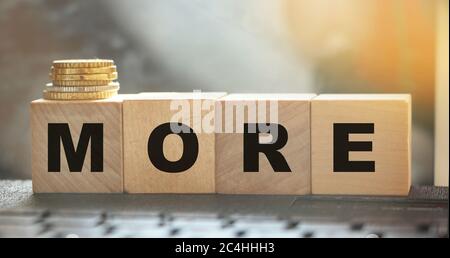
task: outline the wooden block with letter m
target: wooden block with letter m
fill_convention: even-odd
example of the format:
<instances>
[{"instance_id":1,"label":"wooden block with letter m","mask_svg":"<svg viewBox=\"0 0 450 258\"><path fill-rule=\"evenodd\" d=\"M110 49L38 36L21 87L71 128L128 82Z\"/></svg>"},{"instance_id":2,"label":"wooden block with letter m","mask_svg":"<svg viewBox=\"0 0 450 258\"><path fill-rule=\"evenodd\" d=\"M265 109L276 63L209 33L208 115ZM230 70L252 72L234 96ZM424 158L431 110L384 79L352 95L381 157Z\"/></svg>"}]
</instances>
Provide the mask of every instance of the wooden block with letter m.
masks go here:
<instances>
[{"instance_id":1,"label":"wooden block with letter m","mask_svg":"<svg viewBox=\"0 0 450 258\"><path fill-rule=\"evenodd\" d=\"M311 108L312 170L312 194L319 194L384 195L408 195L411 183L411 100L408 94L324 94L313 99Z\"/></svg>"},{"instance_id":2,"label":"wooden block with letter m","mask_svg":"<svg viewBox=\"0 0 450 258\"><path fill-rule=\"evenodd\" d=\"M122 134L122 101L119 96L105 100L85 101L74 101L36 100L31 103L30 113L32 136L32 166L33 192L38 193L48 193L52 192L69 193L118 193L123 192L123 175Z\"/></svg>"}]
</instances>

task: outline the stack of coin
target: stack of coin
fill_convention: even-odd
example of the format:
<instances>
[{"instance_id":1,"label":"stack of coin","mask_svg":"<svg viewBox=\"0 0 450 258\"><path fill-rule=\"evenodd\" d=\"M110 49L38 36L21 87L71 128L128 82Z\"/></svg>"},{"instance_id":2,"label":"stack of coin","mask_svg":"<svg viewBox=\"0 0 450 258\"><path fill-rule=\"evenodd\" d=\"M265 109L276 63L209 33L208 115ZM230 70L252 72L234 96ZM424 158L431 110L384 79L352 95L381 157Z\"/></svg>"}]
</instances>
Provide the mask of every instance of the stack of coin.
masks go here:
<instances>
[{"instance_id":1,"label":"stack of coin","mask_svg":"<svg viewBox=\"0 0 450 258\"><path fill-rule=\"evenodd\" d=\"M119 88L119 82L114 82L118 77L117 70L113 60L93 59L86 59L82 60L55 60L51 69L50 77L53 83L48 83L43 93L44 99L59 100L88 100L105 99L117 95Z\"/></svg>"}]
</instances>

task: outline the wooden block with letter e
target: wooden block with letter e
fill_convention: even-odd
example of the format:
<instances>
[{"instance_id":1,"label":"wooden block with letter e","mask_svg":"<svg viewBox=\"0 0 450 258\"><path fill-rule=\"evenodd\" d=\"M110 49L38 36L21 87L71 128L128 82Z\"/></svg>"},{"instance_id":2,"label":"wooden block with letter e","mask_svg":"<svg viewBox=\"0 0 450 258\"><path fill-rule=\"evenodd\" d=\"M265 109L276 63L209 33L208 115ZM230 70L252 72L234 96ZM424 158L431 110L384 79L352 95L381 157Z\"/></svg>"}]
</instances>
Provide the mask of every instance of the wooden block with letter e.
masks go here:
<instances>
[{"instance_id":1,"label":"wooden block with letter e","mask_svg":"<svg viewBox=\"0 0 450 258\"><path fill-rule=\"evenodd\" d=\"M317 97L312 101L311 112L312 121L311 125L312 155L312 194L386 195L407 195L410 189L411 179L411 104L410 95L404 94L325 94Z\"/></svg>"},{"instance_id":2,"label":"wooden block with letter e","mask_svg":"<svg viewBox=\"0 0 450 258\"><path fill-rule=\"evenodd\" d=\"M84 101L72 101L36 100L31 103L30 113L32 136L32 166L33 192L40 193L60 192L65 193L118 193L123 192L122 149L122 101L119 96L106 100Z\"/></svg>"},{"instance_id":3,"label":"wooden block with letter e","mask_svg":"<svg viewBox=\"0 0 450 258\"><path fill-rule=\"evenodd\" d=\"M231 94L219 99L216 103L216 181L217 192L228 194L295 194L299 195L311 193L310 182L310 104L314 94ZM221 116L221 123L218 122Z\"/></svg>"},{"instance_id":4,"label":"wooden block with letter e","mask_svg":"<svg viewBox=\"0 0 450 258\"><path fill-rule=\"evenodd\" d=\"M226 94L224 93L197 93L142 93L124 100L123 112L124 128L124 191L129 193L215 193L214 174L214 104L214 100Z\"/></svg>"}]
</instances>

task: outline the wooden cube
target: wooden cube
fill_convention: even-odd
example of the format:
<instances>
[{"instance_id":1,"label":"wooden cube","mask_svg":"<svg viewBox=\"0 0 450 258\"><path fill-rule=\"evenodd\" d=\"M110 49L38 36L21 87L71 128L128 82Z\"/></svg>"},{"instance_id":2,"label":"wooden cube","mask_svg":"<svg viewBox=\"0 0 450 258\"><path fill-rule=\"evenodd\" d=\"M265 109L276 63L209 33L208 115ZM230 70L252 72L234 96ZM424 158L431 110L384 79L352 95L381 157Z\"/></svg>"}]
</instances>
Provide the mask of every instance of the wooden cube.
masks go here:
<instances>
[{"instance_id":1,"label":"wooden cube","mask_svg":"<svg viewBox=\"0 0 450 258\"><path fill-rule=\"evenodd\" d=\"M123 110L124 132L124 188L127 193L215 193L214 162L214 100L226 94L224 93L142 93L124 100Z\"/></svg>"},{"instance_id":2,"label":"wooden cube","mask_svg":"<svg viewBox=\"0 0 450 258\"><path fill-rule=\"evenodd\" d=\"M216 160L216 188L218 193L231 194L295 194L299 195L311 193L310 168L310 103L315 94L231 94L219 99L216 104L216 147L215 152ZM221 123L217 123L222 116ZM273 127L266 127L269 123Z\"/></svg>"},{"instance_id":3,"label":"wooden cube","mask_svg":"<svg viewBox=\"0 0 450 258\"><path fill-rule=\"evenodd\" d=\"M32 136L32 172L33 192L38 193L49 193L53 192L68 193L118 193L123 192L122 147L122 101L120 96L105 100L87 101L57 101L40 99L31 103L30 113Z\"/></svg>"},{"instance_id":4,"label":"wooden cube","mask_svg":"<svg viewBox=\"0 0 450 258\"><path fill-rule=\"evenodd\" d=\"M402 94L346 94L340 95L327 94L316 97L312 102L311 112L312 122L311 130L312 150L312 194L319 194L384 195L392 195L399 196L408 194L411 182L411 102L410 95Z\"/></svg>"}]
</instances>

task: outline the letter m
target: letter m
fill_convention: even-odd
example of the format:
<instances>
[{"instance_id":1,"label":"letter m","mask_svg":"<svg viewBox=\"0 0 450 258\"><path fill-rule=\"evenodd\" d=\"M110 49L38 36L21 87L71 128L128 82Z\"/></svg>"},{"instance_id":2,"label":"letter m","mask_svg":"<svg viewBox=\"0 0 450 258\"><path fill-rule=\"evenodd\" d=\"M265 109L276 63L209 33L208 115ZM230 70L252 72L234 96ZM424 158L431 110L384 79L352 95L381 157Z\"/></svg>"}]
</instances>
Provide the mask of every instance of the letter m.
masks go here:
<instances>
[{"instance_id":1,"label":"letter m","mask_svg":"<svg viewBox=\"0 0 450 258\"><path fill-rule=\"evenodd\" d=\"M68 165L70 172L81 172L84 162L87 150L90 142L91 152L91 172L103 172L103 123L84 123L80 135L76 149L75 149L69 127L68 123L48 123L48 172L60 172L61 168L61 142L63 145Z\"/></svg>"}]
</instances>

